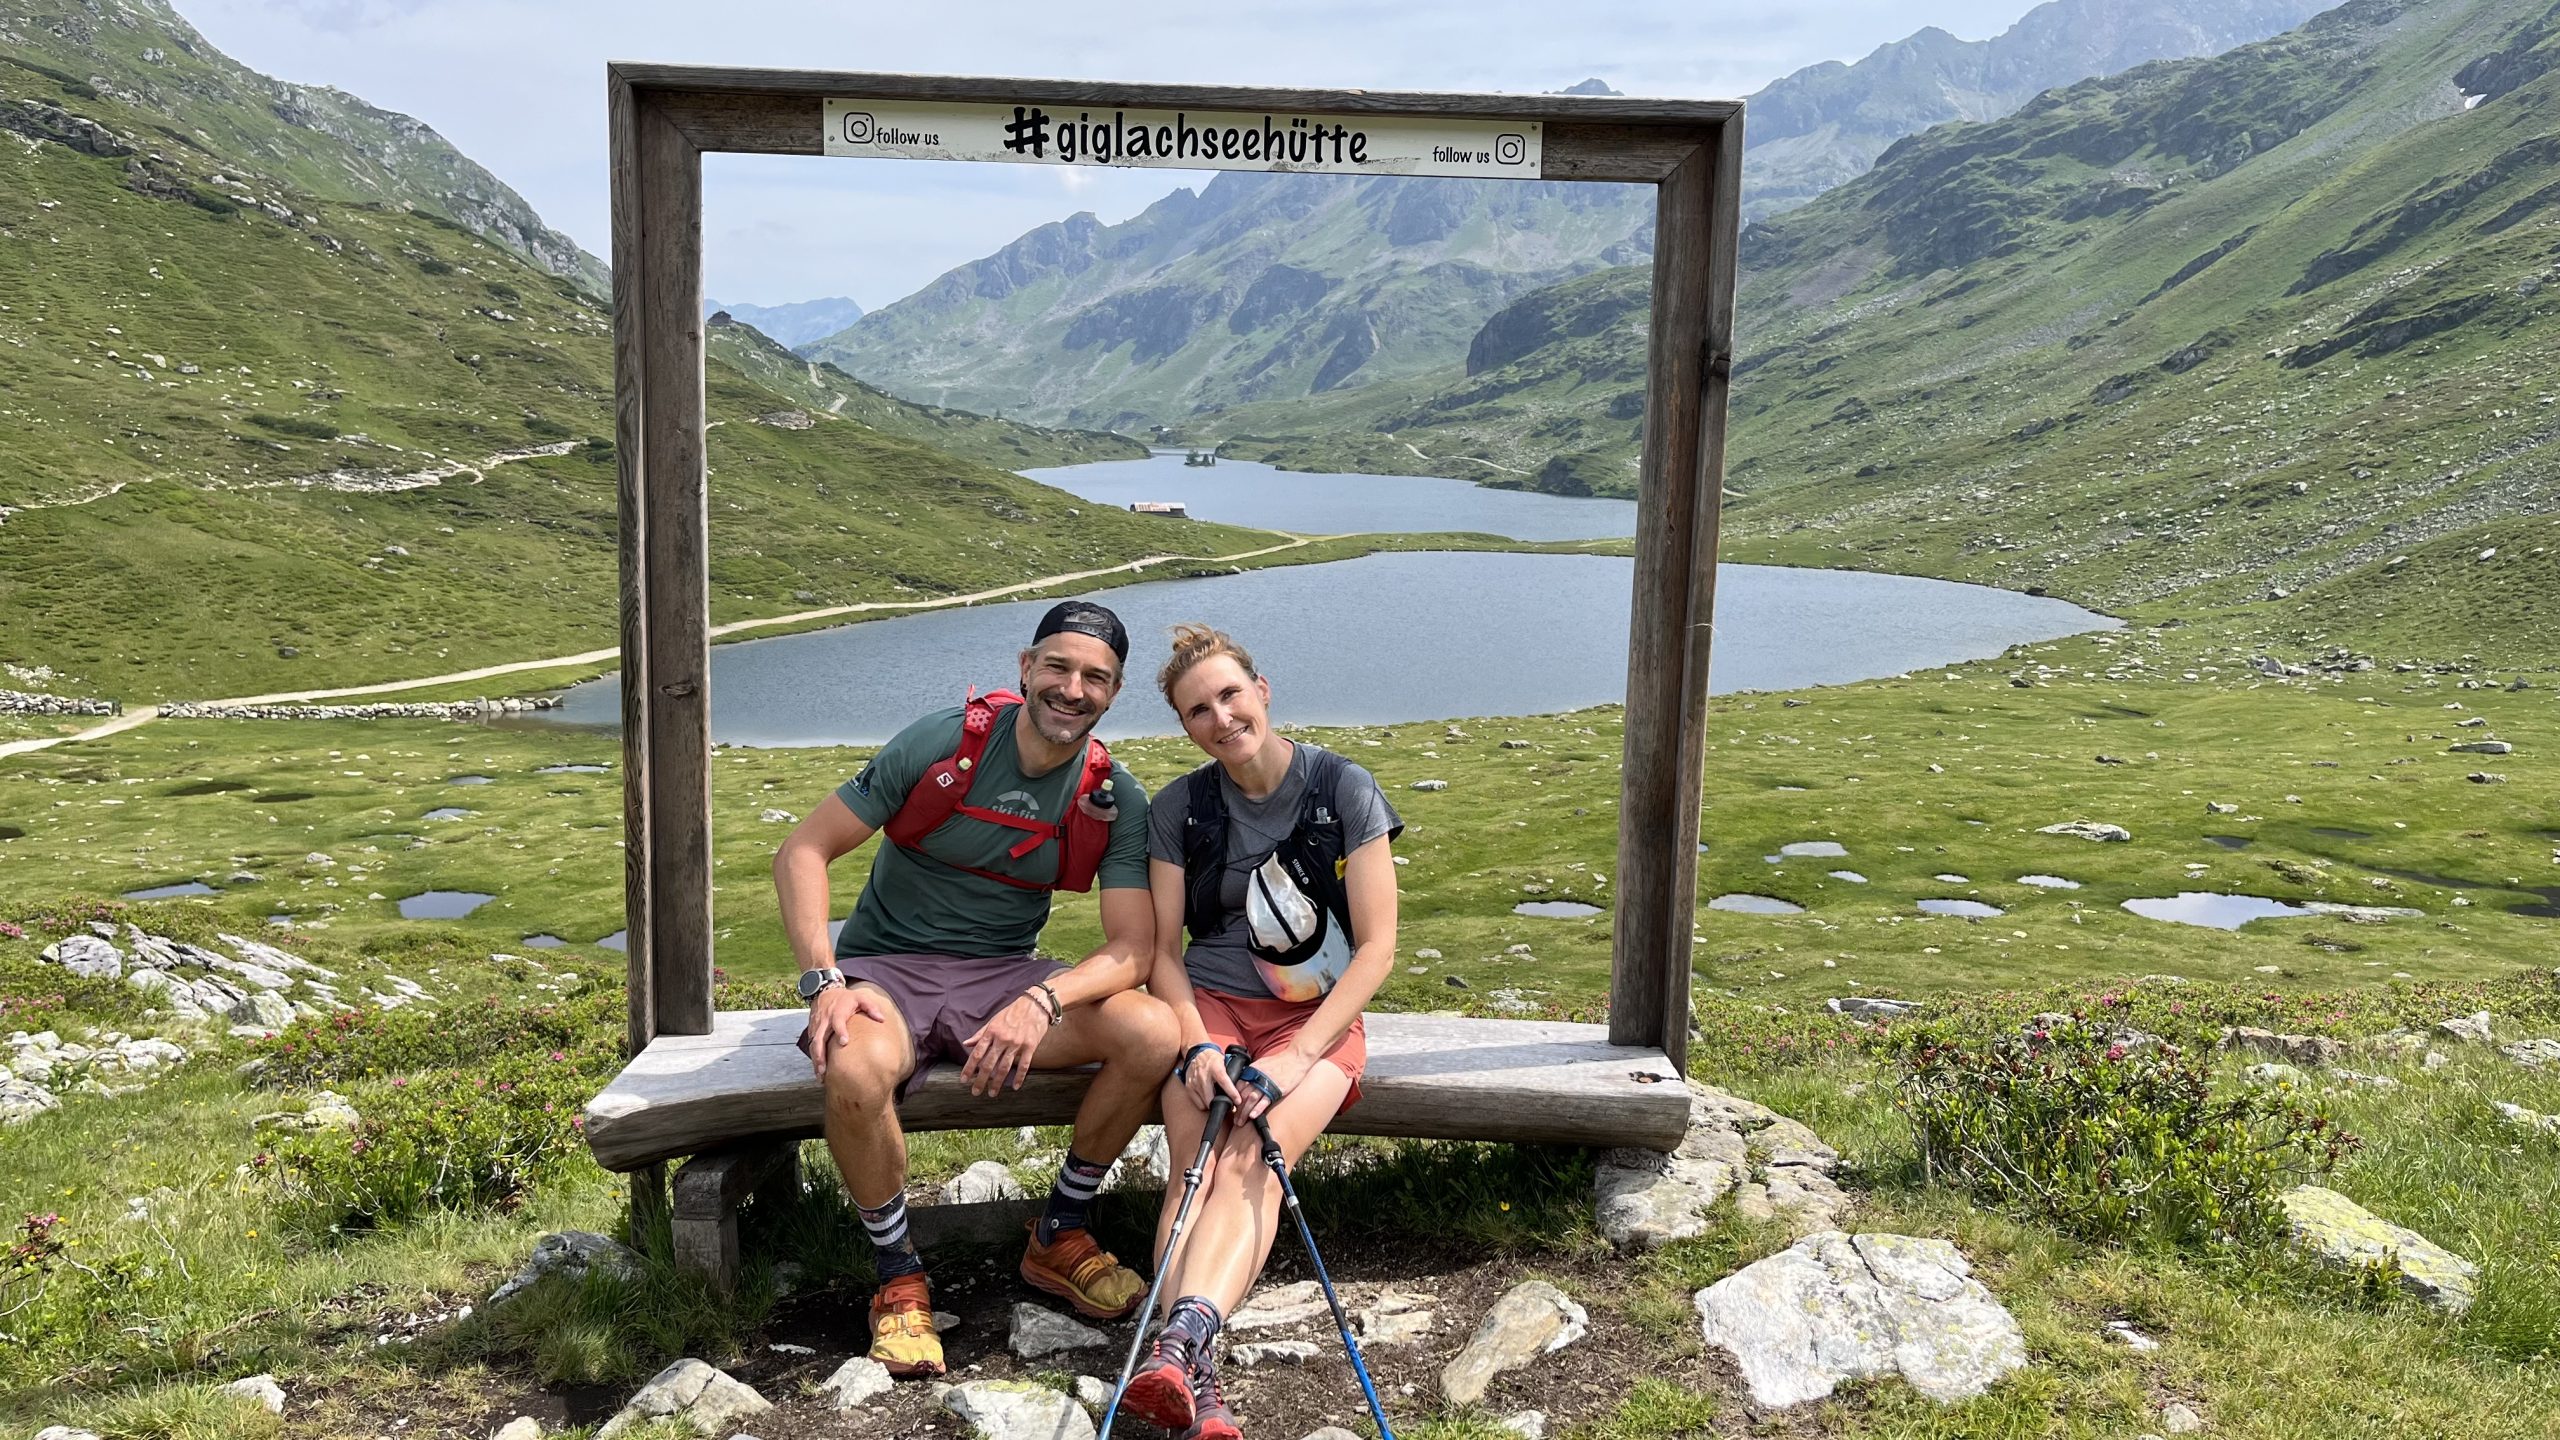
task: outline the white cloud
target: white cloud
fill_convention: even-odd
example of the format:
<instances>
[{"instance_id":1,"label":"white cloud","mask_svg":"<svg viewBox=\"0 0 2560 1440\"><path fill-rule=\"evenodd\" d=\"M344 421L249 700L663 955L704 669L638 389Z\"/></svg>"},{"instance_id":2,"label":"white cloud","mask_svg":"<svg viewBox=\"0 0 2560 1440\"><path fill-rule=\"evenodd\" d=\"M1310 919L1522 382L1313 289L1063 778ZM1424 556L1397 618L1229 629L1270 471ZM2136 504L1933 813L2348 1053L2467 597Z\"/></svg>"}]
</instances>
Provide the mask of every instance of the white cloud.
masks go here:
<instances>
[{"instance_id":1,"label":"white cloud","mask_svg":"<svg viewBox=\"0 0 2560 1440\"><path fill-rule=\"evenodd\" d=\"M422 119L526 196L550 222L601 255L608 245L603 73L608 59L862 70L1300 86L1531 92L1555 89L1595 75L1628 94L1742 96L1805 64L1858 57L1929 22L1973 39L1999 32L2028 7L2028 0L1944 0L1922 15L1884 0L1765 0L1717 5L1592 3L1566 14L1547 0L1405 3L1300 0L1288 5L1205 6L1189 0L1113 4L853 5L802 0L716 5L664 0L177 0L189 20L236 59L284 79L335 86ZM1073 208L1120 220L1190 178L1150 171L1027 171L1012 167L717 156L706 167L707 288L721 298L770 303L838 293L881 305Z\"/></svg>"}]
</instances>

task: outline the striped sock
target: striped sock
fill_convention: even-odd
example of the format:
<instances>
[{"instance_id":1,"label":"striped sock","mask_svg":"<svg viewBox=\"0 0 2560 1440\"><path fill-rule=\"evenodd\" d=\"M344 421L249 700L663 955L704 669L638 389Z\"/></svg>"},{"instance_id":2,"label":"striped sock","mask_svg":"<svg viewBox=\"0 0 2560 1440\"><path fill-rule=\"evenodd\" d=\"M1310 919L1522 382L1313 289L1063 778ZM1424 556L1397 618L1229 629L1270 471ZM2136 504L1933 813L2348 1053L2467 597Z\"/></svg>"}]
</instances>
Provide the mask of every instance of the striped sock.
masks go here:
<instances>
[{"instance_id":1,"label":"striped sock","mask_svg":"<svg viewBox=\"0 0 2560 1440\"><path fill-rule=\"evenodd\" d=\"M906 1201L901 1193L879 1208L856 1205L875 1250L875 1276L881 1283L901 1276L922 1273L925 1266L909 1234Z\"/></svg>"},{"instance_id":2,"label":"striped sock","mask_svg":"<svg viewBox=\"0 0 2560 1440\"><path fill-rule=\"evenodd\" d=\"M1042 1245L1054 1244L1059 1230L1087 1228L1091 1204L1109 1167L1108 1161L1099 1163L1085 1160L1069 1150L1039 1223L1038 1238Z\"/></svg>"}]
</instances>

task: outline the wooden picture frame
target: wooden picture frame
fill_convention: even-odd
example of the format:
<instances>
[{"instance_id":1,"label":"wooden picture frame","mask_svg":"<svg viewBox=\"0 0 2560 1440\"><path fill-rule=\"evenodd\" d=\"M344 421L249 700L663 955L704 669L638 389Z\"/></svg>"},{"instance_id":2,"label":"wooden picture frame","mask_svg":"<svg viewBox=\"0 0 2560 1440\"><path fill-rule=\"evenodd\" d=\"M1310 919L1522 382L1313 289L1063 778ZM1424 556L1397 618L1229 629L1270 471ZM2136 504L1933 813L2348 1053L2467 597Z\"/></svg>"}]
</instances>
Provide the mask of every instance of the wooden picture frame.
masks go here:
<instances>
[{"instance_id":1,"label":"wooden picture frame","mask_svg":"<svg viewBox=\"0 0 2560 1440\"><path fill-rule=\"evenodd\" d=\"M713 1030L708 597L701 158L705 152L819 155L826 99L1291 112L1374 118L1518 120L1543 126L1542 179L1655 185L1657 201L1648 379L1629 644L1609 1042L1656 1049L1686 1067L1700 801L1740 209L1742 106L1738 101L1261 89L623 64L607 66L616 386L630 1051L636 1055L657 1035L707 1035Z\"/></svg>"}]
</instances>

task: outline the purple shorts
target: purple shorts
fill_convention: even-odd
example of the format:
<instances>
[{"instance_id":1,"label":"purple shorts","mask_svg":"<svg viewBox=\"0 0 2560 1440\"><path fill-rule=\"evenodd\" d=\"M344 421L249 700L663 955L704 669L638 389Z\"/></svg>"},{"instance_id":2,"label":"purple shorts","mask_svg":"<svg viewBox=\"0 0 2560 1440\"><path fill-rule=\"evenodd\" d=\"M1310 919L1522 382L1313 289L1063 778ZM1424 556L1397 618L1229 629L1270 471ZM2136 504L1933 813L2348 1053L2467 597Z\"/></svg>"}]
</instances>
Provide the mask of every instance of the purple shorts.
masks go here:
<instances>
[{"instance_id":1,"label":"purple shorts","mask_svg":"<svg viewBox=\"0 0 2560 1440\"><path fill-rule=\"evenodd\" d=\"M907 1027L913 1045L914 1068L898 1090L899 1097L935 1060L965 1061L965 1042L1003 1009L1034 986L1070 968L1055 961L1032 955L979 958L929 954L896 954L837 959L837 965L851 985L869 984L887 995ZM810 1048L806 1027L798 1043L804 1053Z\"/></svg>"}]
</instances>

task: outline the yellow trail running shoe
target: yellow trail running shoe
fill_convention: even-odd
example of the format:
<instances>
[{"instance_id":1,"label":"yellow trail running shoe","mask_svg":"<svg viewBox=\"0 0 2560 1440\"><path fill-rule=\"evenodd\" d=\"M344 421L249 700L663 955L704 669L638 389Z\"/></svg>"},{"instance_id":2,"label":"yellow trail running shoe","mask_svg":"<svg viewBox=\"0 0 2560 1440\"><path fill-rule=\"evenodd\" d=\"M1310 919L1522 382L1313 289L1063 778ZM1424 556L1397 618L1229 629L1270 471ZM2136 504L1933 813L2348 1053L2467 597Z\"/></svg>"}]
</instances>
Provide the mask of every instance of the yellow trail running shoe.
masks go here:
<instances>
[{"instance_id":1,"label":"yellow trail running shoe","mask_svg":"<svg viewBox=\"0 0 2560 1440\"><path fill-rule=\"evenodd\" d=\"M934 1324L927 1277L920 1273L891 1279L877 1291L871 1305L872 1342L868 1356L896 1377L935 1376L945 1373L943 1351Z\"/></svg>"},{"instance_id":2,"label":"yellow trail running shoe","mask_svg":"<svg viewBox=\"0 0 2560 1440\"><path fill-rule=\"evenodd\" d=\"M1053 1244L1041 1245L1035 1220L1020 1267L1021 1278L1035 1288L1067 1300L1074 1309L1092 1319L1116 1319L1129 1313L1141 1301L1147 1287L1143 1279L1100 1248L1086 1229L1060 1229Z\"/></svg>"}]
</instances>

